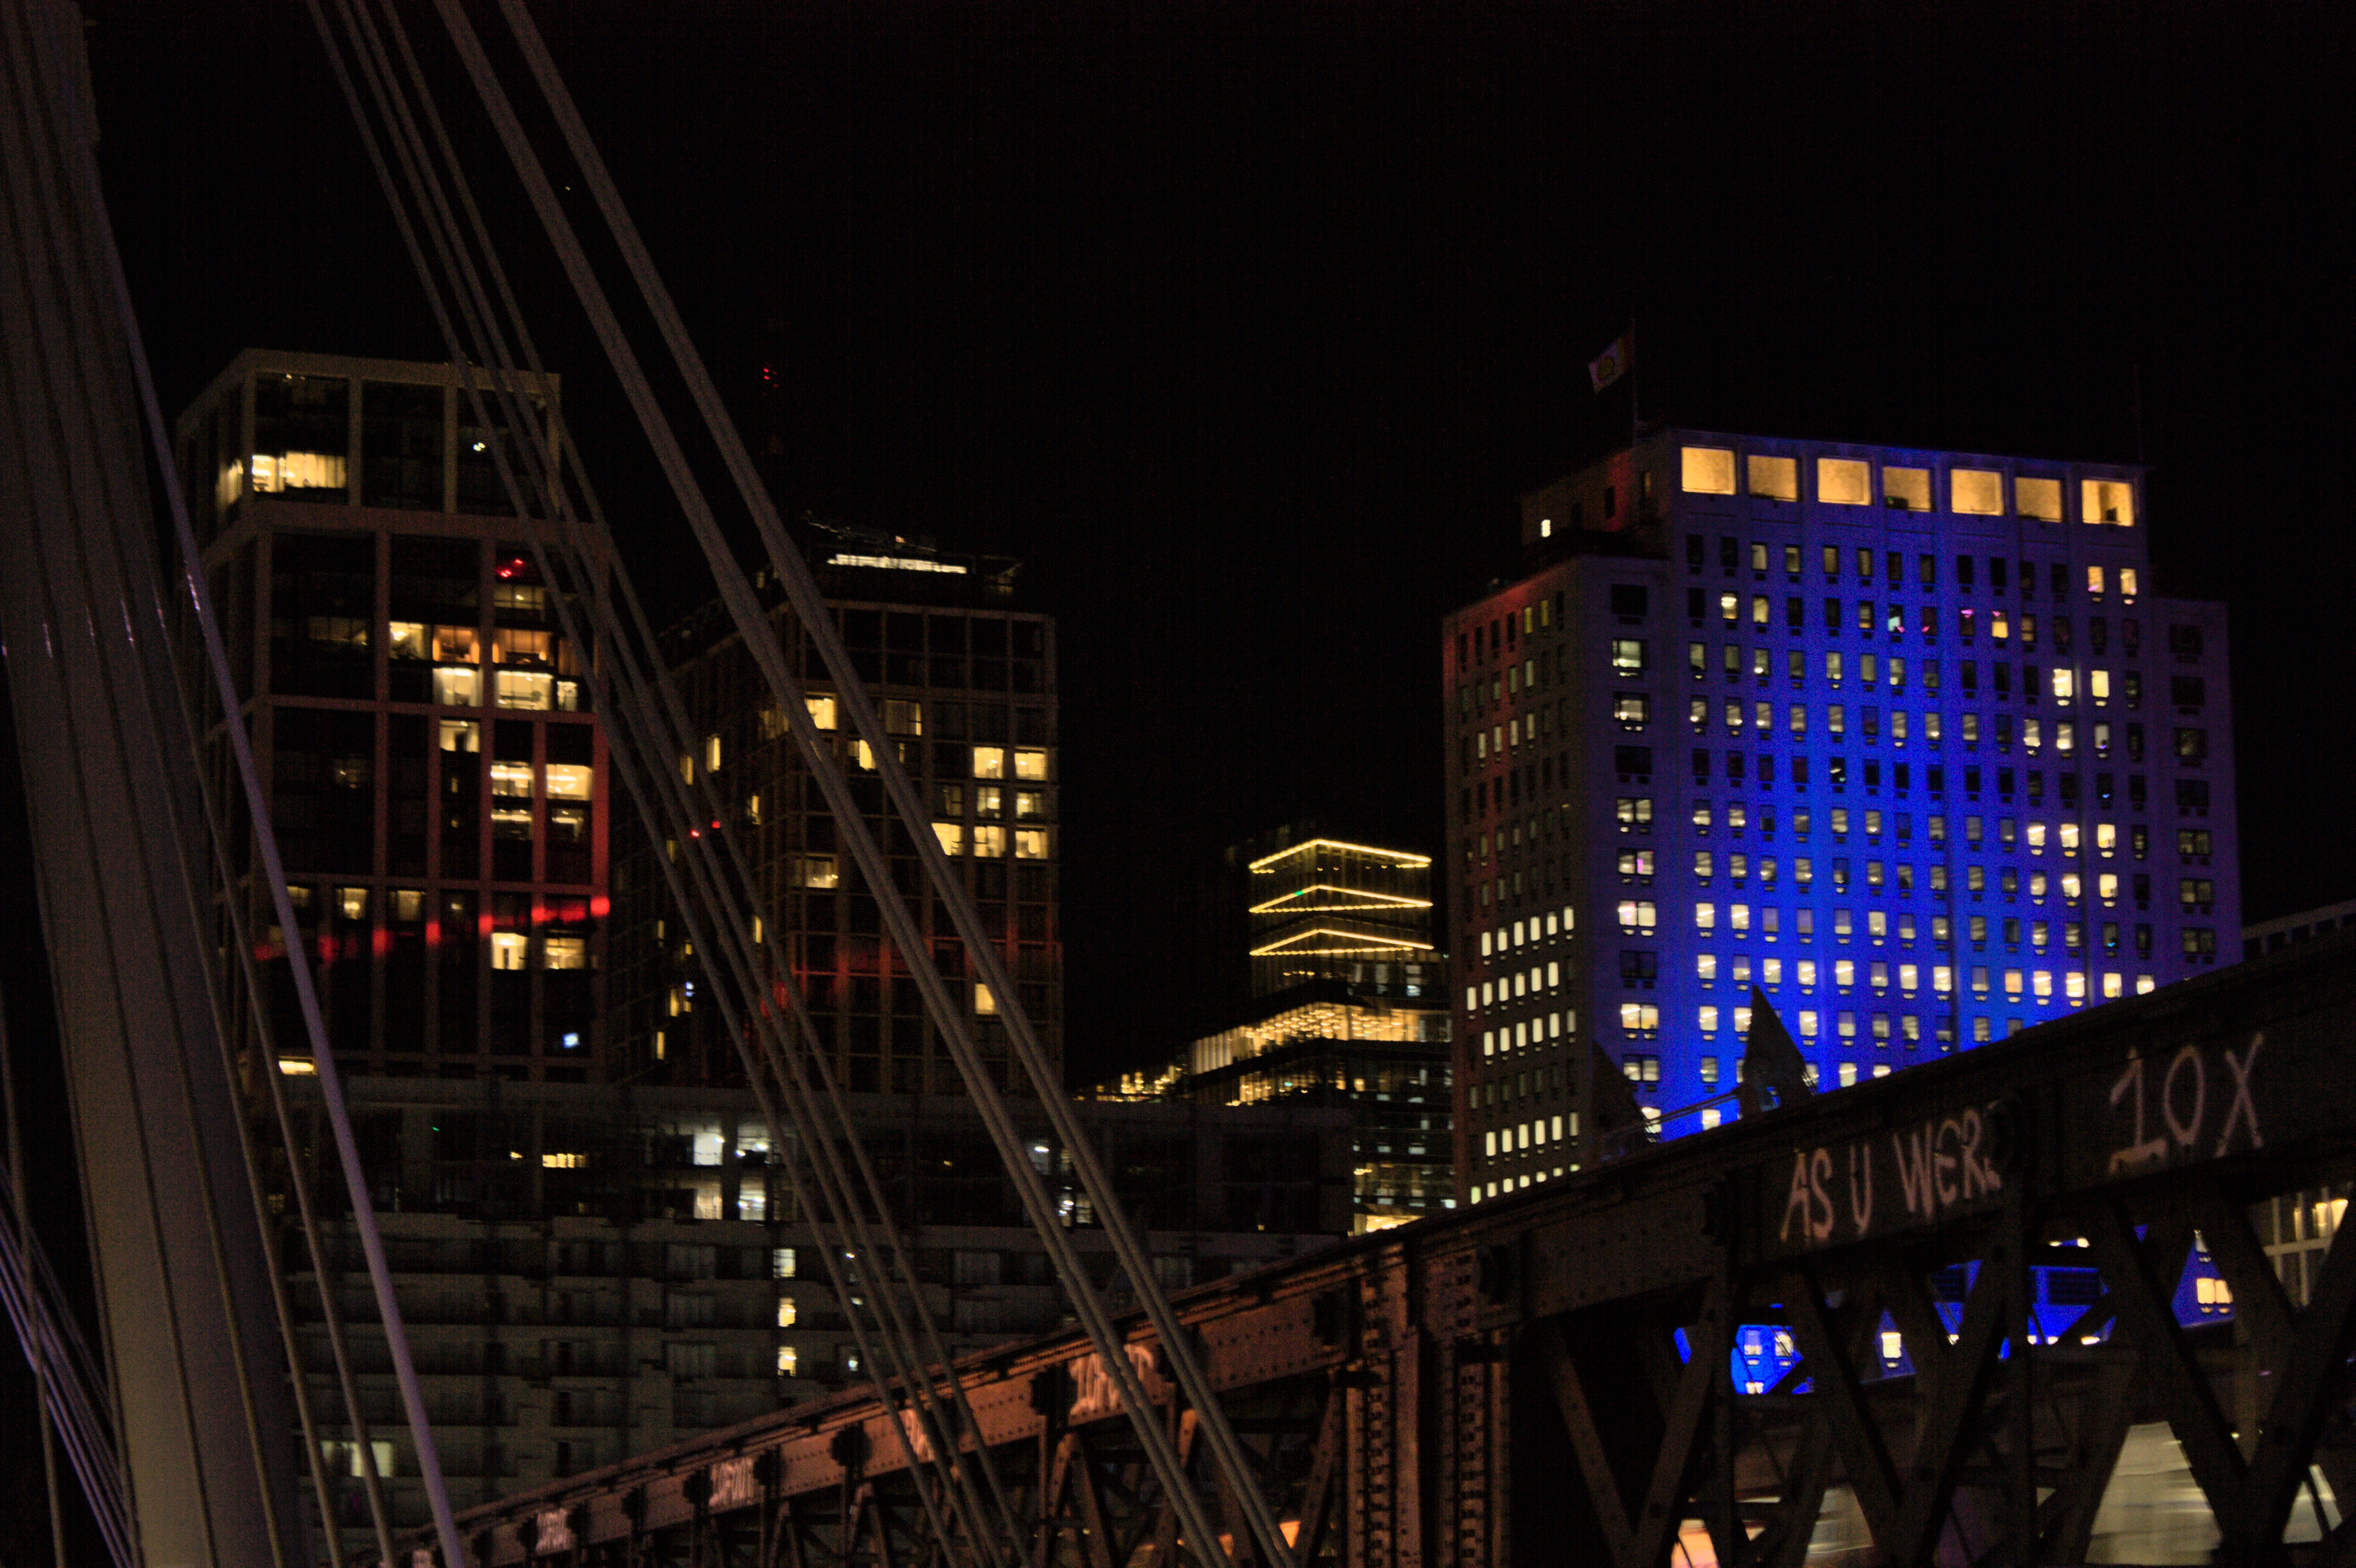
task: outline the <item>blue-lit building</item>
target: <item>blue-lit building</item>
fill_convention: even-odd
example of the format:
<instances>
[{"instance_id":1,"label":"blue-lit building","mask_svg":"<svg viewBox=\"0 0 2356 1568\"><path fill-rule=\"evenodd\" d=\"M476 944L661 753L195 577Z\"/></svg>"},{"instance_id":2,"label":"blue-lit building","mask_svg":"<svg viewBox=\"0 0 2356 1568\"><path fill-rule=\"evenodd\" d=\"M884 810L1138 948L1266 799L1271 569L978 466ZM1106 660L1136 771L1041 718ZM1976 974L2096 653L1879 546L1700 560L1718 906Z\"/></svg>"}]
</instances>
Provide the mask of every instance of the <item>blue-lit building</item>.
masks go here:
<instances>
[{"instance_id":1,"label":"blue-lit building","mask_svg":"<svg viewBox=\"0 0 2356 1568\"><path fill-rule=\"evenodd\" d=\"M1448 618L1443 633L1450 828L1444 860L1454 949L1460 1183L1473 1201L1561 1174L1577 1165L1592 1042L1669 1136L1716 1125L1735 1082L1754 985L1770 999L1828 1091L2211 967L2240 932L2224 607L2155 593L2140 469L1666 430L1524 498L1525 575Z\"/></svg>"}]
</instances>

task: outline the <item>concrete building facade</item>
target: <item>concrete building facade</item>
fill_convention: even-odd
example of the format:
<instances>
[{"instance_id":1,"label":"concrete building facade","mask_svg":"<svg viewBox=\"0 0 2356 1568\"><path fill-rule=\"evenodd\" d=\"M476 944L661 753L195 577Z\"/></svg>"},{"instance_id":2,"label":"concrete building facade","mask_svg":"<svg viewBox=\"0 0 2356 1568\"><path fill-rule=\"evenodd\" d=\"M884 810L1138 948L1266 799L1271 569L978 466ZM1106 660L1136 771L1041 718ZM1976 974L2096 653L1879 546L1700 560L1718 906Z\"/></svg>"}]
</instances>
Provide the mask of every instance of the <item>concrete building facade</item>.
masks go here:
<instances>
[{"instance_id":1,"label":"concrete building facade","mask_svg":"<svg viewBox=\"0 0 2356 1568\"><path fill-rule=\"evenodd\" d=\"M1665 1135L1717 1125L1735 1082L1754 987L1777 1009L1822 1088L1835 1088L2209 968L2239 928L2224 609L2154 592L2140 469L1666 430L1524 498L1525 574L1448 618L1442 637L1462 1188L1474 1200L1575 1168L1593 1072L1619 1070Z\"/></svg>"}]
</instances>

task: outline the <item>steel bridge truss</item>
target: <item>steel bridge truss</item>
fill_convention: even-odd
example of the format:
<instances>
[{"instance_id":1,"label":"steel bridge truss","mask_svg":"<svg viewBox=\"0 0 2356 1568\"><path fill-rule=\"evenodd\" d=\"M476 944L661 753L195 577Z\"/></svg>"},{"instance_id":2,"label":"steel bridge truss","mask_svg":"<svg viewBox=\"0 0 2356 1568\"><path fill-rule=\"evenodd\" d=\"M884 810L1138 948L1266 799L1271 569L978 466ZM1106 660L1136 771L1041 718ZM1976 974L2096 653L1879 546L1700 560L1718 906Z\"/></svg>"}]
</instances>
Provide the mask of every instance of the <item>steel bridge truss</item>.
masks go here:
<instances>
[{"instance_id":1,"label":"steel bridge truss","mask_svg":"<svg viewBox=\"0 0 2356 1568\"><path fill-rule=\"evenodd\" d=\"M2083 1563L2132 1425L2164 1422L2215 1522L2218 1563L2335 1567L2356 1559L2356 1530L2337 1509L2356 1489L2350 1358L2356 1328L2356 1246L2334 1245L2286 1288L2251 1220L2254 1206L2292 1193L2309 1205L2356 1169L2356 943L2336 942L2226 972L1515 1196L1193 1292L1178 1309L1299 1559L1368 1568L1561 1563L1788 1568L1828 1555L1827 1519L1855 1525L1842 1561L1987 1568ZM873 1401L845 1396L477 1509L465 1520L483 1563L917 1568L969 1562L965 1542L932 1539ZM1085 1340L1068 1335L961 1362L976 1429L1016 1493L1033 1568L1143 1568L1201 1560L1181 1537ZM1129 1355L1210 1498L1235 1561L1257 1562L1232 1497L1219 1496L1141 1324ZM1772 1380L1730 1377L1738 1331L1786 1335L1793 1353ZM2188 1328L2176 1300L2197 1248L2232 1303ZM2064 1265L2084 1283L2074 1315L2036 1303L2038 1274Z\"/></svg>"}]
</instances>

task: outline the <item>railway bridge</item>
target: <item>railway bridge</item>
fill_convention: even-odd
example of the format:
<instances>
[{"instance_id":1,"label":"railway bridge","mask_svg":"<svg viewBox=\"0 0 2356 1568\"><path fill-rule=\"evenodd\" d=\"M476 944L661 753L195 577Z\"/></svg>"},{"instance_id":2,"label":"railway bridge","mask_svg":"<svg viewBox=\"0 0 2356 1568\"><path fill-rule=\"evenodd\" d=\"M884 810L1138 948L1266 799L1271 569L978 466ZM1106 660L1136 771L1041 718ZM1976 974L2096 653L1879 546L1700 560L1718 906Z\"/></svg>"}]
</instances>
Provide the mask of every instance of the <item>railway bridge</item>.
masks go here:
<instances>
[{"instance_id":1,"label":"railway bridge","mask_svg":"<svg viewBox=\"0 0 2356 1568\"><path fill-rule=\"evenodd\" d=\"M1176 1307L1300 1560L1374 1568L1550 1564L1788 1568L1808 1562L2028 1565L2158 1560L2341 1564L2356 1543L2337 1503L2356 1483L2348 1364L2356 1317L2356 1248L2331 1246L2356 1136L2356 948L2341 940L2244 965L1632 1157L1584 1174L1193 1291ZM483 1564L915 1565L966 1562L966 1543L927 1532L884 1407L847 1394L545 1487L462 1516L466 1541ZM1213 1518L1228 1521L1215 1551L1183 1539L1088 1342L1075 1331L971 1357L955 1367L972 1414L962 1445L984 1445L1040 1568L1257 1561L1233 1499L1201 1467ZM1126 1349L1182 1450L1192 1456L1194 1417L1161 1375L1157 1341L1132 1321ZM2147 1529L2174 1476L2174 1531Z\"/></svg>"}]
</instances>

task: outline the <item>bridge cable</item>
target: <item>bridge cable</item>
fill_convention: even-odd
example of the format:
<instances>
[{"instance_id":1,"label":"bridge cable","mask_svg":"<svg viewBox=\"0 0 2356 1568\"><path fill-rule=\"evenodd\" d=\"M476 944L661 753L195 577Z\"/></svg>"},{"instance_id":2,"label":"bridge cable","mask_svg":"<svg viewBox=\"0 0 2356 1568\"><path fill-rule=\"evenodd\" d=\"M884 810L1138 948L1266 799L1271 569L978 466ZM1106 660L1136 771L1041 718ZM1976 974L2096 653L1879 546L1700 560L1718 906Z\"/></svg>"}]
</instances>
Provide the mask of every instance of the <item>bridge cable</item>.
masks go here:
<instances>
[{"instance_id":1,"label":"bridge cable","mask_svg":"<svg viewBox=\"0 0 2356 1568\"><path fill-rule=\"evenodd\" d=\"M907 911L890 881L888 869L811 720L798 681L787 671L773 627L728 554L704 498L571 230L462 14L445 5L444 14L550 233L712 566L737 628L758 662L884 915L894 944L911 961L912 976L960 1070L1000 1155L1123 1404L1192 1541L1213 1550L1217 1539L1147 1397L1030 1161L1023 1136L1008 1118ZM869 709L871 745L885 765L896 766ZM1052 1117L1061 1086L1049 1079L1044 1098ZM947 903L966 898L960 886L937 889ZM1185 1351L1173 1337L1165 1340L1165 1355L1174 1360ZM1084 1145L1069 1150L1076 1164L1094 1165ZM855 676L837 682L846 699L858 689ZM917 848L938 850L926 823ZM830 625L809 627L821 644L831 636ZM977 956L987 974L993 966L986 951ZM1001 990L1013 996L999 970Z\"/></svg>"},{"instance_id":2,"label":"bridge cable","mask_svg":"<svg viewBox=\"0 0 2356 1568\"><path fill-rule=\"evenodd\" d=\"M223 727L244 793L256 843L282 931L297 932L278 848L262 796L249 735L234 717L243 711L205 581L183 495L118 264L108 244L118 306L123 314L147 425L171 512L185 579L222 710L232 717ZM316 1070L345 1175L388 1340L418 1447L420 1467L440 1526L448 1524L450 1511L400 1316L333 1056L327 1048L323 1021L306 959L296 944L289 944L289 970L315 1053ZM94 198L96 176L85 146L79 173ZM460 1562L454 1525L442 1531L447 1562ZM103 208L99 206L97 221L103 229Z\"/></svg>"},{"instance_id":3,"label":"bridge cable","mask_svg":"<svg viewBox=\"0 0 2356 1568\"><path fill-rule=\"evenodd\" d=\"M43 252L61 307L50 320L49 334L70 331L73 320L92 321L104 314L105 282L112 281L132 356L137 356L137 324L131 317L90 147L95 133L88 105L81 101L69 50L61 40L59 18L44 5L40 20L18 10L14 19L35 35L31 48L11 51L27 71L35 54L43 58L49 92L28 92L18 101L29 109L25 133L37 140L47 129L50 156L88 206L82 223L70 239L49 223L35 222L53 238ZM146 547L143 540L124 535L130 510L102 504L99 508L113 528L76 529L67 556L80 560L84 604L94 608L113 597L122 610L123 660L94 662L115 742L108 755L128 757L123 737L127 726L145 731L145 741L169 759L167 709L156 701L154 685L158 681L183 696L174 671L156 666L169 642L162 603L134 590L136 574L125 573L121 561L139 559ZM282 1560L287 1541L276 1517L278 1501L260 1423L260 1412L218 1204L219 1195L202 1136L188 1052L189 1009L184 1008L184 989L166 983L159 992L188 1128L214 1281L220 1291L249 1452L256 1469L257 1499L273 1555ZM182 859L177 876L159 875L149 837L134 834L126 848L134 859L130 886L139 891L151 929L166 928L159 898L165 886L177 884L193 930L202 926L190 866ZM57 435L74 430L88 442L86 453L105 443L101 433L119 410L100 413L91 395L98 389L87 377L71 378L77 394L54 398L49 403ZM203 989L226 1069L226 1022L209 973L199 967L194 977ZM176 857L185 853L187 831L167 792L157 810L170 828L169 848ZM111 487L121 476L109 462L91 462L82 465L83 483ZM83 779L76 794L83 814L91 808L82 752L71 748L73 771ZM152 618L154 635L144 650L133 613L135 602L142 618ZM201 1503L207 1489L201 1464L190 1476ZM177 1339L177 1314L170 1309L173 1289L166 1275L162 1284ZM137 1112L136 1135L144 1145L150 1135L146 1117ZM249 1161L249 1188L260 1220L261 1203ZM93 344L80 349L93 366L104 356ZM51 360L50 379L69 374L66 361ZM113 987L118 1013L127 1006L119 981ZM101 617L92 613L84 624L94 638ZM112 923L102 900L96 918L103 924ZM126 1081L126 1092L139 1097L134 1074ZM183 1371L182 1405L187 1412L189 1397ZM28 107L37 101L42 106L37 115ZM58 123L60 110L71 126Z\"/></svg>"},{"instance_id":4,"label":"bridge cable","mask_svg":"<svg viewBox=\"0 0 2356 1568\"><path fill-rule=\"evenodd\" d=\"M88 138L78 138L75 172L92 215L104 278L87 280L93 289L109 293L123 327L145 425L183 550L193 608L208 632L218 637L202 590L203 578L142 337L109 223ZM305 1241L321 1294L323 1316L348 1413L380 1550L390 1561L392 1551L389 1520L332 1285L332 1275L307 1186L297 1172L294 1185ZM289 1361L290 1389L306 1448L306 1461L324 1531L333 1546L337 1526L284 1280L269 1269L273 1308ZM223 901L262 1046L264 1072L281 1135L290 1151L297 1146L267 1019L268 998L256 968L243 912L233 896ZM217 867L227 888L234 862L209 781L201 766L192 770ZM246 1120L236 1115L241 1154L261 1234L270 1230L257 1155ZM229 1027L215 1000L215 1020L224 1074L234 1083ZM172 680L184 729L191 741L201 732L188 706L188 693ZM158 645L164 645L171 632L160 603L152 606ZM217 1215L210 1210L208 1182L208 1214L214 1230L216 1266L221 1265ZM253 1414L250 1375L241 1381L250 1423ZM234 704L226 710L228 725L242 733ZM70 93L78 78L70 70L59 73ZM57 48L53 17L50 48ZM266 819L256 828L268 832Z\"/></svg>"},{"instance_id":5,"label":"bridge cable","mask_svg":"<svg viewBox=\"0 0 2356 1568\"><path fill-rule=\"evenodd\" d=\"M461 249L454 261L451 248L453 240L448 226L455 227L455 220L450 218L446 200L428 175L422 181L414 159L424 157L422 150L407 145L397 139L396 149L402 153L405 176L412 181L412 192L427 208L425 215L428 226L434 235L437 251L441 251L444 264L456 278L471 286L459 289L460 304L478 336L484 334L483 319L493 315L481 291L479 279L476 277ZM478 238L486 249L486 261L499 287L501 295L513 313L513 296L506 283L504 272L498 268L495 251L490 250L487 236L482 234L479 217L464 180L463 171L456 168L455 158L451 158L453 181L461 203L466 208L470 220L476 228ZM513 428L530 428L536 423L517 400L513 385L509 377L502 375L500 386L495 389L508 405L506 421ZM505 459L507 454L503 443L496 443L500 449L494 453L495 461L502 470L503 481L517 499L519 515L537 521L532 507L525 504L515 476L506 469ZM420 97L420 107L433 127L445 156L450 157L447 141L433 106L430 94L424 88L421 79L414 81ZM360 44L364 36L368 42L360 47L364 68L368 65L368 46L372 45L377 51L374 66L376 70L390 73L390 64L382 57L380 40L374 38L372 32L363 22L365 32L356 31L356 44ZM592 590L583 596L594 605L604 607L603 574L592 572L585 575ZM404 60L414 73L414 59L409 50L405 37L400 32L397 16L388 16L389 28L402 48ZM607 709L622 717L626 727L637 704L635 695L627 703L617 699L610 700ZM910 1381L915 1371L924 1364L920 1359L913 1360L904 1355L894 1358L909 1363L906 1368L909 1378L903 1382L922 1392L926 1385L926 1380ZM555 581L556 574L548 560L544 544L540 539L534 539L535 553L540 559L545 575ZM782 1151L787 1145L775 1114L773 1105L768 1110L774 1137ZM618 646L626 656L627 641L619 637L616 627L607 636L594 640L609 646ZM483 389L472 384L475 379L469 375L469 396L477 400L478 418L482 418L487 426L490 422L479 405ZM478 357L505 360L504 347L498 344L496 330L488 334L493 342L493 351ZM833 1207L847 1211L856 1220L857 1207L839 1196L834 1196ZM536 471L543 454L536 443L520 448L531 456ZM889 1309L897 1307L897 1296L888 1289L879 1294L878 1298ZM595 645L592 641L582 639L576 628L567 624L566 635L581 646ZM406 130L412 140L415 136L414 122L406 118L406 105L402 107L402 128ZM536 356L530 355L528 332L523 328L519 312L516 315L516 330L523 334L528 356L536 360ZM568 619L568 603L561 595L556 602L560 619ZM569 509L561 506L556 510L560 522L574 523ZM954 1451L953 1445L939 1445L935 1446L935 1453L946 1456ZM666 777L668 770L659 763L649 772L656 777ZM906 1269L904 1259L899 1273L901 1278L914 1280L913 1270ZM926 1328L937 1351L937 1339L932 1330L928 1315L925 1319ZM454 336L452 343L453 357L464 364L466 357L458 351ZM860 1250L872 1254L875 1250L872 1242L862 1242ZM748 1072L755 1079L758 1087L758 1070L748 1061ZM669 747L650 748L658 756L667 755ZM431 202L419 193L422 186L431 189ZM423 256L415 250L412 234L412 255L423 266ZM880 1363L869 1350L868 1364L880 1367ZM546 487L555 491L562 500L562 489L551 483ZM380 112L390 114L381 96L379 100ZM989 1539L987 1531L970 1531L985 1541ZM842 1294L855 1301L855 1292L846 1288ZM750 881L749 871L741 868L746 886ZM937 1424L947 1430L954 1431L946 1423L936 1418ZM863 1151L853 1142L853 1151L863 1157ZM542 475L536 472L528 477L542 481ZM821 1161L816 1168L822 1174L827 1168ZM450 328L444 314L440 318L444 320L445 332ZM623 589L627 592L626 575L622 577ZM887 1268L884 1277L888 1285L892 1272ZM372 80L371 88L380 90L380 82ZM691 914L691 901L682 900ZM980 1456L987 1468L987 1453ZM950 1389L961 1394L953 1381ZM443 308L438 303L435 308L439 315ZM740 1051L744 1031L740 1031ZM569 541L577 546L581 542L576 539ZM921 1299L916 1304L921 1315ZM789 1179L798 1181L788 1170ZM807 1019L803 1018L803 1029L807 1029ZM643 628L643 614L640 611L639 619ZM351 19L347 16L347 27L351 26ZM388 179L388 196L392 195ZM829 1262L834 1261L830 1248ZM438 220L434 208L439 207ZM585 488L585 475L580 475ZM594 511L594 492L590 497ZM1012 1523L1010 1516L1006 1521L1010 1529ZM634 783L634 794L637 793L637 787ZM671 702L676 706L675 692ZM894 1326L886 1325L887 1332ZM850 1314L855 1318L854 1307ZM597 526L602 529L602 518ZM936 1360L947 1359L937 1355ZM593 672L593 682L597 672ZM859 1327L854 1320L854 1330Z\"/></svg>"},{"instance_id":6,"label":"bridge cable","mask_svg":"<svg viewBox=\"0 0 2356 1568\"><path fill-rule=\"evenodd\" d=\"M1197 1414L1216 1462L1271 1568L1290 1568L1290 1550L1177 1318L1161 1291L1152 1261L1119 1205L967 893L929 830L929 820L851 663L804 560L791 543L637 229L522 1L499 0L500 7L685 381L759 531L776 573L870 749L931 881L1001 1008L1015 1052L1067 1152L1162 1347L1163 1357ZM546 177L519 133L456 0L436 1L533 197L571 270L579 246L559 208L541 197ZM742 613L742 572L723 551L712 564L749 645L758 647ZM968 1072L969 1085L987 1117L1004 1114L986 1073ZM889 883L876 891L890 924L914 926ZM873 884L879 880L865 860L875 849L862 822L851 839ZM1108 1369L1125 1395L1143 1399L1133 1379L1108 1355ZM928 956L913 967L921 991L941 984ZM1158 1426L1146 1446L1175 1466L1175 1452ZM963 1038L963 1016L942 1008L956 1029L941 1019L945 1040ZM791 685L780 656L770 670L773 687ZM627 383L635 378L635 360L616 366Z\"/></svg>"}]
</instances>

